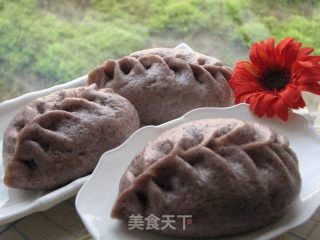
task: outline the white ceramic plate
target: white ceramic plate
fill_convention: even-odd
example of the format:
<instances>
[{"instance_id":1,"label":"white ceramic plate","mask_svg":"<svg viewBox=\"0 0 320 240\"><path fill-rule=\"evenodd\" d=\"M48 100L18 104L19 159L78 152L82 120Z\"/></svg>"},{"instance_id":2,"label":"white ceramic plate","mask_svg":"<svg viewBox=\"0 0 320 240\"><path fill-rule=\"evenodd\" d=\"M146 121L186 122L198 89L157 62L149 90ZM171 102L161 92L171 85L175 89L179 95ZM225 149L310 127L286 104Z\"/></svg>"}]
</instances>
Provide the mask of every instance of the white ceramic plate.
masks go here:
<instances>
[{"instance_id":1,"label":"white ceramic plate","mask_svg":"<svg viewBox=\"0 0 320 240\"><path fill-rule=\"evenodd\" d=\"M55 91L68 88L83 86L87 79L87 75L64 84L58 85L51 88L29 93L17 98L0 103L0 225L2 225L38 211L44 211L76 194L87 178L87 177L80 178L63 187L51 192L27 191L23 191L6 187L3 183L3 178L2 149L3 135L6 128L11 120L18 111L29 102L35 99L49 94ZM181 43L175 48L186 49L192 51L192 50L188 45Z\"/></svg>"},{"instance_id":2,"label":"white ceramic plate","mask_svg":"<svg viewBox=\"0 0 320 240\"><path fill-rule=\"evenodd\" d=\"M29 102L39 97L47 95L55 91L68 88L82 86L85 82L88 76L84 76L65 84L58 85L48 89L29 93L17 98L0 103L0 225L10 222L37 211L43 211L75 195L88 177L85 177L78 179L63 187L51 192L35 191L25 191L6 187L3 182L3 178L4 174L3 170L2 145L4 132L7 126L18 110L24 106Z\"/></svg>"},{"instance_id":3,"label":"white ceramic plate","mask_svg":"<svg viewBox=\"0 0 320 240\"><path fill-rule=\"evenodd\" d=\"M90 179L86 182L77 195L76 203L76 207L79 214L91 235L96 239L102 239L115 240L120 239L133 240L152 239L156 240L165 239L175 239L145 232L128 230L127 225L116 220L110 218L111 209L116 199L118 192L118 185L121 177L126 168L137 153L142 150L147 143L155 138L164 131L180 124L194 120L219 117L228 118L235 118L260 122L276 129L290 140L290 146L297 154L300 161L300 168L302 179L302 190L300 196L294 203L289 212L277 222L264 228L245 235L236 236L227 239L232 240L239 239L243 240L252 239L259 240L272 238L287 231L292 228L305 222L316 210L320 203L320 193L319 189L320 185L320 135L315 129L306 119L299 115L291 112L289 116L289 121L285 123L275 118L273 119L259 118L253 115L246 104L242 104L227 108L206 108L196 109L191 111L180 118L158 126L148 126L139 130L134 134L124 143L116 149L106 152L101 158Z\"/></svg>"}]
</instances>

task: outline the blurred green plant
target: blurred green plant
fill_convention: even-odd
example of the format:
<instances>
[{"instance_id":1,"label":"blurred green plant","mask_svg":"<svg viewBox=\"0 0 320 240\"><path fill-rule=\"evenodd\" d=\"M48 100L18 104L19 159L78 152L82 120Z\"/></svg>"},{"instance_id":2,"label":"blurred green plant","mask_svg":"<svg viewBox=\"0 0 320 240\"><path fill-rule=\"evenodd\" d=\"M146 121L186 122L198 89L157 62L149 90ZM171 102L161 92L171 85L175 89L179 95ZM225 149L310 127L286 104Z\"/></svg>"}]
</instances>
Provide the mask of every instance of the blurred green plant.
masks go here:
<instances>
[{"instance_id":1,"label":"blurred green plant","mask_svg":"<svg viewBox=\"0 0 320 240\"><path fill-rule=\"evenodd\" d=\"M186 1L169 1L163 8L161 13L153 17L150 21L151 27L153 27L154 31L165 30L169 30L173 31L182 32L182 33L194 30L202 29L207 27L210 19L204 7L208 3L204 1L194 0L188 0Z\"/></svg>"},{"instance_id":2,"label":"blurred green plant","mask_svg":"<svg viewBox=\"0 0 320 240\"><path fill-rule=\"evenodd\" d=\"M246 57L249 46L254 42L274 35L278 40L284 37L291 36L309 46L317 48L316 53L320 54L320 34L318 30L320 26L320 7L318 1L283 0L275 2L264 0L155 0L151 1L141 0L130 1L126 0L72 0L68 1L58 0L22 0L10 1L0 0L0 100L12 97L28 91L50 86L58 83L67 81L82 75L109 58L117 58L139 49L158 46L172 46L185 41L198 51L214 55L221 58L229 65L233 65L240 58Z\"/></svg>"},{"instance_id":3,"label":"blurred green plant","mask_svg":"<svg viewBox=\"0 0 320 240\"><path fill-rule=\"evenodd\" d=\"M275 17L267 17L263 19L266 26L268 26L272 35L280 39L287 36L294 37L297 41L301 41L303 44L303 46L307 46L315 48L315 54L320 55L320 16L318 15L311 17L307 18L303 16L294 15L289 18L285 21L279 23Z\"/></svg>"},{"instance_id":4,"label":"blurred green plant","mask_svg":"<svg viewBox=\"0 0 320 240\"><path fill-rule=\"evenodd\" d=\"M238 31L244 42L249 46L250 46L255 42L259 41L263 39L267 39L270 35L268 28L263 24L259 22L255 22L251 21L253 22L248 22L243 24L239 29L239 31Z\"/></svg>"},{"instance_id":5,"label":"blurred green plant","mask_svg":"<svg viewBox=\"0 0 320 240\"><path fill-rule=\"evenodd\" d=\"M119 21L105 23L92 14L79 18L76 20L66 21L59 16L47 11L39 10L36 1L28 1L24 0L18 2L6 2L4 5L5 10L1 11L0 26L0 60L1 64L0 69L0 75L20 75L26 71L34 75L42 81L51 82L67 81L71 79L86 73L89 69L99 64L107 57L117 57L125 54L135 48L142 47L145 40L145 31L134 25Z\"/></svg>"}]
</instances>

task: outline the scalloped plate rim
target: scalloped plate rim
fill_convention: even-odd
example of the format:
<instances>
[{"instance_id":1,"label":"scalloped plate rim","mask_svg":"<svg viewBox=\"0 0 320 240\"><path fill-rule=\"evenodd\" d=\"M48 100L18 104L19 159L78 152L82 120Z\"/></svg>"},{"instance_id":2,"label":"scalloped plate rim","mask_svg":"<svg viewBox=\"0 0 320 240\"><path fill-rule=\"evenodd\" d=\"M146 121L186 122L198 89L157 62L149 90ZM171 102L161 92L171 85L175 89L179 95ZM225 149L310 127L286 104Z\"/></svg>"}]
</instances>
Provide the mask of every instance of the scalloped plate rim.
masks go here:
<instances>
[{"instance_id":1,"label":"scalloped plate rim","mask_svg":"<svg viewBox=\"0 0 320 240\"><path fill-rule=\"evenodd\" d=\"M251 118L252 118L259 122L263 120L280 124L285 126L285 123L276 118L271 119L263 118L259 118L252 114L247 104L240 104L224 108L219 108L211 107L194 109L185 114L181 117L157 126L147 126L138 130L120 146L103 154L96 168L86 183L81 188L76 197L76 208L81 219L92 236L96 239L106 239L99 232L95 225L87 219L93 217L82 212L82 199L86 194L87 190L94 179L96 174L101 170L103 162L107 161L108 157L118 152L125 152L125 148L133 142L141 135L146 135L147 132L156 132L158 135L167 129L182 123L194 120L194 116L198 114L207 114L209 111L211 116L218 112L223 113L221 112L236 111L233 113L242 113L249 114ZM268 239L279 235L288 231L293 228L302 224L310 218L320 205L320 181L312 190L310 199L304 200L307 201L312 200L317 202L311 206L308 213L302 216L289 225L281 226L276 229L277 230L267 232L260 236L253 236L257 239ZM289 115L290 123L298 123L307 127L307 130L312 132L312 133L320 147L320 135L316 130L314 126L310 124L306 118L296 113L290 112ZM236 240L234 239L246 239L256 232L262 231L258 230L245 234L224 239ZM274 224L271 224L265 228L268 228ZM167 239L167 237L163 237L163 239ZM308 196L308 193L304 194Z\"/></svg>"}]
</instances>

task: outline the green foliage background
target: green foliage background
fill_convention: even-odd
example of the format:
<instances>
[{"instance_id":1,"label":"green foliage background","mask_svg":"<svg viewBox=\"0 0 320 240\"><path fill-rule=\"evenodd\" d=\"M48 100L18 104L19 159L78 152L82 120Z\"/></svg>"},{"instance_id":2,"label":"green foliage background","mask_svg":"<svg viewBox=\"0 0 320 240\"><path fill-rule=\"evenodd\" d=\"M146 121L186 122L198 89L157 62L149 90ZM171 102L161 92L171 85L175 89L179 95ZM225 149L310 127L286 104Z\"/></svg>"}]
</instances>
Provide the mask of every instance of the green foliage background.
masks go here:
<instances>
[{"instance_id":1,"label":"green foliage background","mask_svg":"<svg viewBox=\"0 0 320 240\"><path fill-rule=\"evenodd\" d=\"M286 0L275 1L259 0L155 0L151 1L143 0L128 1L120 0L71 0L67 1L57 0L18 0L12 1L0 0L0 101L33 90L39 89L68 81L85 74L91 69L109 58L117 58L139 49L159 46L172 47L181 42L186 42L196 50L222 59L227 64L233 67L237 60L247 58L249 46L254 42L274 36L278 39L291 36L302 42L307 46L311 46L317 49L315 53L320 55L320 1Z\"/></svg>"}]
</instances>

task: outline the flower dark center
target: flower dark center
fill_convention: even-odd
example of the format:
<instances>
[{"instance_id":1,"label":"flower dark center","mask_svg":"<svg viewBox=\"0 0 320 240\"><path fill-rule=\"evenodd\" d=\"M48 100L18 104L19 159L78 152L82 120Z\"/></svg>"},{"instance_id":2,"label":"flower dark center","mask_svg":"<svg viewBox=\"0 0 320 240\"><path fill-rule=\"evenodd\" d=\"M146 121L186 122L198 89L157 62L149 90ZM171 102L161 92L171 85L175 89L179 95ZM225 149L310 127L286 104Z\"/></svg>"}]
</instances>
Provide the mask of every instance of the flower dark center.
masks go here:
<instances>
[{"instance_id":1,"label":"flower dark center","mask_svg":"<svg viewBox=\"0 0 320 240\"><path fill-rule=\"evenodd\" d=\"M267 71L259 80L261 85L266 89L270 91L278 90L279 91L285 88L289 82L290 80L290 74L287 70L277 69L275 70Z\"/></svg>"}]
</instances>

